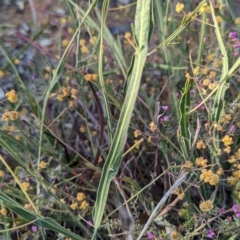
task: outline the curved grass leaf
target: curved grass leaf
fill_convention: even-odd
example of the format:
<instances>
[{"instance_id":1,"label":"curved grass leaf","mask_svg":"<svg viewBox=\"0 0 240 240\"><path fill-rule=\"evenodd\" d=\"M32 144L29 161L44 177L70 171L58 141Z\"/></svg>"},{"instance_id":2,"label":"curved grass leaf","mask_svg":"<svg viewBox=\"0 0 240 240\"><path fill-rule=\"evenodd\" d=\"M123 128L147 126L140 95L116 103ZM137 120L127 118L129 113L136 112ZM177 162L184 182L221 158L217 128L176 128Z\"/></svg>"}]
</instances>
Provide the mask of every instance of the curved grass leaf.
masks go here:
<instances>
[{"instance_id":1,"label":"curved grass leaf","mask_svg":"<svg viewBox=\"0 0 240 240\"><path fill-rule=\"evenodd\" d=\"M110 143L112 142L113 136L112 130L113 124L112 116L110 112L109 100L107 94L106 94L104 78L103 77L103 61L104 63L103 56L103 50L104 44L103 46L104 36L104 32L105 24L107 13L108 8L109 4L109 0L105 0L103 3L102 10L101 26L100 33L100 47L98 56L99 56L98 66L99 80L101 88L102 94L103 99L105 108L106 116L108 120L107 122L109 139L110 139Z\"/></svg>"},{"instance_id":2,"label":"curved grass leaf","mask_svg":"<svg viewBox=\"0 0 240 240\"><path fill-rule=\"evenodd\" d=\"M28 99L28 101L31 107L31 109L34 113L36 115L39 117L40 116L40 112L36 101L35 100L35 99L28 89L25 85L20 76L12 60L11 59L10 54L7 49L4 45L3 41L0 38L0 46L2 47L2 51L4 55L8 61L8 62L13 70L14 73L16 77L16 81L18 85L22 88L23 91L26 95Z\"/></svg>"},{"instance_id":3,"label":"curved grass leaf","mask_svg":"<svg viewBox=\"0 0 240 240\"><path fill-rule=\"evenodd\" d=\"M199 11L203 5L206 1L206 0L202 1L201 1L197 7L189 14L184 16L184 17L181 24L180 25L172 34L163 41L155 48L149 53L147 54L150 55L157 51L162 49L168 45L182 32L193 19L197 16Z\"/></svg>"},{"instance_id":4,"label":"curved grass leaf","mask_svg":"<svg viewBox=\"0 0 240 240\"><path fill-rule=\"evenodd\" d=\"M179 128L178 141L184 155L185 160L187 160L190 152L191 141L189 131L189 115L187 115L187 112L189 108L190 104L190 81L192 80L186 80L184 91L182 94L182 97L180 103L180 110L179 108L180 116Z\"/></svg>"},{"instance_id":5,"label":"curved grass leaf","mask_svg":"<svg viewBox=\"0 0 240 240\"><path fill-rule=\"evenodd\" d=\"M225 93L229 86L228 70L229 70L227 53L223 42L218 24L216 18L213 7L211 2L210 1L210 6L213 20L214 24L215 31L222 57L222 72L219 84L220 85L218 89L214 98L214 104L212 110L212 121L214 121L218 122L221 116L222 109L224 101Z\"/></svg>"},{"instance_id":6,"label":"curved grass leaf","mask_svg":"<svg viewBox=\"0 0 240 240\"><path fill-rule=\"evenodd\" d=\"M147 212L148 214L148 210L144 195L141 191L141 189L137 183L132 179L129 177L124 177L123 176L122 181L127 183L131 185L133 192L133 194L138 194L138 197L140 201L144 207L144 208Z\"/></svg>"},{"instance_id":7,"label":"curved grass leaf","mask_svg":"<svg viewBox=\"0 0 240 240\"><path fill-rule=\"evenodd\" d=\"M106 160L104 165L102 174L97 193L97 198L94 207L94 211L93 215L94 225L95 229L94 234L95 235L100 225L104 211L107 198L111 181L115 177L117 173L121 163L121 159L129 125L131 117L135 103L137 97L140 84L141 78L147 55L148 47L149 26L150 20L149 21L150 13L150 0L139 0L137 3L136 15L135 20L135 37L137 41L138 45L136 48L135 59L133 64L129 82L126 95L119 119L117 128Z\"/></svg>"},{"instance_id":8,"label":"curved grass leaf","mask_svg":"<svg viewBox=\"0 0 240 240\"><path fill-rule=\"evenodd\" d=\"M159 202L151 214L151 215L148 220L144 227L140 233L137 239L138 240L142 239L143 234L145 233L152 222L156 217L156 216L164 205L169 197L172 193L172 191L178 187L185 181L188 174L188 172L183 172L170 188Z\"/></svg>"},{"instance_id":9,"label":"curved grass leaf","mask_svg":"<svg viewBox=\"0 0 240 240\"><path fill-rule=\"evenodd\" d=\"M30 222L36 220L34 224L44 228L49 229L58 233L62 233L64 235L73 239L74 240L84 240L84 239L72 232L71 232L64 228L60 225L53 219L48 217L44 217L29 210L25 208L12 199L2 192L0 190L0 199L4 202L5 206L13 211L21 217L25 219Z\"/></svg>"},{"instance_id":10,"label":"curved grass leaf","mask_svg":"<svg viewBox=\"0 0 240 240\"><path fill-rule=\"evenodd\" d=\"M119 45L107 27L104 27L104 38L108 44L118 64L121 69L123 75L126 77L126 71L127 67L126 64L121 47ZM76 5L72 0L65 0L63 1L68 1L72 6L77 7L77 8L79 12L82 16L87 16L86 20L85 18L84 20L89 27L95 30L96 30L99 34L101 30L98 23L93 20L81 7L77 6ZM98 15L98 12L95 13Z\"/></svg>"}]
</instances>

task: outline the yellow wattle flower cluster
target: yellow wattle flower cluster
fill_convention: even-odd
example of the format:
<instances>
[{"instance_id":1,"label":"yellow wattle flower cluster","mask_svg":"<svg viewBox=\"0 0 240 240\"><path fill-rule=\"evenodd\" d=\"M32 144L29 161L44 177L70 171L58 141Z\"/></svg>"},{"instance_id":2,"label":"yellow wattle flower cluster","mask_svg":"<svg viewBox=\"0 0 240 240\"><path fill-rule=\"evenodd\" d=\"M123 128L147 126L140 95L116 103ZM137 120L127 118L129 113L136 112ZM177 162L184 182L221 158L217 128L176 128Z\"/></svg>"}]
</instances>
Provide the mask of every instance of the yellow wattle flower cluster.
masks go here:
<instances>
[{"instance_id":1,"label":"yellow wattle flower cluster","mask_svg":"<svg viewBox=\"0 0 240 240\"><path fill-rule=\"evenodd\" d=\"M212 170L203 169L201 172L202 172L200 176L200 179L204 181L205 183L209 183L209 184L214 186L215 185L219 182L219 177L218 175L213 173Z\"/></svg>"},{"instance_id":2,"label":"yellow wattle flower cluster","mask_svg":"<svg viewBox=\"0 0 240 240\"><path fill-rule=\"evenodd\" d=\"M227 176L227 183L230 185L234 186L238 183L239 179L238 178L233 176L229 176L228 178Z\"/></svg>"},{"instance_id":3,"label":"yellow wattle flower cluster","mask_svg":"<svg viewBox=\"0 0 240 240\"><path fill-rule=\"evenodd\" d=\"M61 87L57 96L58 101L63 101L65 97L66 98L70 98L75 99L77 98L78 90L73 88L69 86L65 87Z\"/></svg>"},{"instance_id":4,"label":"yellow wattle flower cluster","mask_svg":"<svg viewBox=\"0 0 240 240\"><path fill-rule=\"evenodd\" d=\"M69 40L65 39L63 39L61 43L63 47L67 47L69 43Z\"/></svg>"},{"instance_id":5,"label":"yellow wattle flower cluster","mask_svg":"<svg viewBox=\"0 0 240 240\"><path fill-rule=\"evenodd\" d=\"M154 132L157 130L157 125L154 124L154 122L151 122L149 125L151 131Z\"/></svg>"},{"instance_id":6,"label":"yellow wattle flower cluster","mask_svg":"<svg viewBox=\"0 0 240 240\"><path fill-rule=\"evenodd\" d=\"M134 137L136 138L140 136L141 136L141 131L139 130L135 130L134 133Z\"/></svg>"},{"instance_id":7,"label":"yellow wattle flower cluster","mask_svg":"<svg viewBox=\"0 0 240 240\"><path fill-rule=\"evenodd\" d=\"M220 167L216 172L216 174L220 176L221 175L223 175L224 171L222 170L224 169Z\"/></svg>"},{"instance_id":8,"label":"yellow wattle flower cluster","mask_svg":"<svg viewBox=\"0 0 240 240\"><path fill-rule=\"evenodd\" d=\"M78 194L77 192L77 201L81 202L79 208L81 210L86 210L84 209L88 208L89 204L88 203L85 199L86 197L84 193L83 192L79 192Z\"/></svg>"},{"instance_id":9,"label":"yellow wattle flower cluster","mask_svg":"<svg viewBox=\"0 0 240 240\"><path fill-rule=\"evenodd\" d=\"M177 188L173 190L172 194L173 194L177 195L178 199L183 200L184 196L185 198L185 193L180 191L180 188Z\"/></svg>"},{"instance_id":10,"label":"yellow wattle flower cluster","mask_svg":"<svg viewBox=\"0 0 240 240\"><path fill-rule=\"evenodd\" d=\"M184 8L184 4L178 2L175 8L175 11L178 13L182 12Z\"/></svg>"},{"instance_id":11,"label":"yellow wattle flower cluster","mask_svg":"<svg viewBox=\"0 0 240 240\"><path fill-rule=\"evenodd\" d=\"M78 207L82 210L86 210L84 209L88 208L89 205L87 201L85 199L83 202L82 200L80 207Z\"/></svg>"},{"instance_id":12,"label":"yellow wattle flower cluster","mask_svg":"<svg viewBox=\"0 0 240 240\"><path fill-rule=\"evenodd\" d=\"M209 200L201 202L201 204L199 206L201 210L201 211L206 212L207 212L213 209L213 205L211 200Z\"/></svg>"},{"instance_id":13,"label":"yellow wattle flower cluster","mask_svg":"<svg viewBox=\"0 0 240 240\"><path fill-rule=\"evenodd\" d=\"M226 135L222 138L222 142L223 142L225 146L228 146L233 144L233 140L232 137L228 136L230 135Z\"/></svg>"},{"instance_id":14,"label":"yellow wattle flower cluster","mask_svg":"<svg viewBox=\"0 0 240 240\"><path fill-rule=\"evenodd\" d=\"M199 13L200 15L205 12L210 12L210 8L207 3L204 3L202 7L200 8Z\"/></svg>"},{"instance_id":15,"label":"yellow wattle flower cluster","mask_svg":"<svg viewBox=\"0 0 240 240\"><path fill-rule=\"evenodd\" d=\"M199 75L200 73L200 67L197 67L193 69L194 76L195 75Z\"/></svg>"},{"instance_id":16,"label":"yellow wattle flower cluster","mask_svg":"<svg viewBox=\"0 0 240 240\"><path fill-rule=\"evenodd\" d=\"M203 140L198 140L198 142L196 144L196 148L199 149L205 149L206 147L206 146Z\"/></svg>"},{"instance_id":17,"label":"yellow wattle flower cluster","mask_svg":"<svg viewBox=\"0 0 240 240\"><path fill-rule=\"evenodd\" d=\"M240 17L239 17L235 19L235 23L238 24L240 24Z\"/></svg>"},{"instance_id":18,"label":"yellow wattle flower cluster","mask_svg":"<svg viewBox=\"0 0 240 240\"><path fill-rule=\"evenodd\" d=\"M93 36L90 38L90 42L92 45L96 43L97 40L97 36Z\"/></svg>"},{"instance_id":19,"label":"yellow wattle flower cluster","mask_svg":"<svg viewBox=\"0 0 240 240\"><path fill-rule=\"evenodd\" d=\"M179 235L177 231L172 231L170 235L170 240L175 240L179 239Z\"/></svg>"},{"instance_id":20,"label":"yellow wattle flower cluster","mask_svg":"<svg viewBox=\"0 0 240 240\"><path fill-rule=\"evenodd\" d=\"M214 71L210 71L209 76L210 79L214 79L216 76L216 72Z\"/></svg>"},{"instance_id":21,"label":"yellow wattle flower cluster","mask_svg":"<svg viewBox=\"0 0 240 240\"><path fill-rule=\"evenodd\" d=\"M85 80L88 81L96 81L97 79L97 74L85 74L84 77Z\"/></svg>"},{"instance_id":22,"label":"yellow wattle flower cluster","mask_svg":"<svg viewBox=\"0 0 240 240\"><path fill-rule=\"evenodd\" d=\"M0 211L0 216L6 216L7 214L7 210L4 208L3 207Z\"/></svg>"},{"instance_id":23,"label":"yellow wattle flower cluster","mask_svg":"<svg viewBox=\"0 0 240 240\"><path fill-rule=\"evenodd\" d=\"M134 44L134 39L131 33L129 32L125 32L124 37L124 45L127 45Z\"/></svg>"},{"instance_id":24,"label":"yellow wattle flower cluster","mask_svg":"<svg viewBox=\"0 0 240 240\"><path fill-rule=\"evenodd\" d=\"M18 112L14 111L7 111L9 112L5 112L2 116L2 120L5 121L12 120L13 121L17 120L18 116Z\"/></svg>"},{"instance_id":25,"label":"yellow wattle flower cluster","mask_svg":"<svg viewBox=\"0 0 240 240\"><path fill-rule=\"evenodd\" d=\"M193 163L189 161L186 161L183 166L185 169L192 169L192 167Z\"/></svg>"},{"instance_id":26,"label":"yellow wattle flower cluster","mask_svg":"<svg viewBox=\"0 0 240 240\"><path fill-rule=\"evenodd\" d=\"M41 161L39 165L39 168L42 169L46 169L47 165L47 162L43 161Z\"/></svg>"},{"instance_id":27,"label":"yellow wattle flower cluster","mask_svg":"<svg viewBox=\"0 0 240 240\"><path fill-rule=\"evenodd\" d=\"M12 90L10 91L5 94L7 98L10 102L17 102L18 100L18 96L15 90Z\"/></svg>"},{"instance_id":28,"label":"yellow wattle flower cluster","mask_svg":"<svg viewBox=\"0 0 240 240\"><path fill-rule=\"evenodd\" d=\"M24 191L28 191L30 188L31 187L29 182L22 182L21 185Z\"/></svg>"},{"instance_id":29,"label":"yellow wattle flower cluster","mask_svg":"<svg viewBox=\"0 0 240 240\"><path fill-rule=\"evenodd\" d=\"M5 74L1 69L0 71L0 78L2 78L6 75Z\"/></svg>"},{"instance_id":30,"label":"yellow wattle flower cluster","mask_svg":"<svg viewBox=\"0 0 240 240\"><path fill-rule=\"evenodd\" d=\"M239 164L240 156L240 148L233 154L235 155L230 156L230 158L228 160L229 163L232 164L232 176L227 177L227 183L233 186L237 184L240 179L240 162Z\"/></svg>"},{"instance_id":31,"label":"yellow wattle flower cluster","mask_svg":"<svg viewBox=\"0 0 240 240\"><path fill-rule=\"evenodd\" d=\"M225 114L221 117L220 122L221 123L229 124L232 119L232 118L231 114Z\"/></svg>"},{"instance_id":32,"label":"yellow wattle flower cluster","mask_svg":"<svg viewBox=\"0 0 240 240\"><path fill-rule=\"evenodd\" d=\"M211 91L212 90L217 87L218 83L215 81L211 83L208 85L208 87Z\"/></svg>"},{"instance_id":33,"label":"yellow wattle flower cluster","mask_svg":"<svg viewBox=\"0 0 240 240\"><path fill-rule=\"evenodd\" d=\"M69 206L71 210L75 210L79 207L80 210L86 210L84 209L88 208L89 205L87 201L85 200L86 196L83 192L78 192L76 198L77 201L75 201Z\"/></svg>"},{"instance_id":34,"label":"yellow wattle flower cluster","mask_svg":"<svg viewBox=\"0 0 240 240\"><path fill-rule=\"evenodd\" d=\"M78 203L76 202L74 202L69 206L71 210L76 210L78 206Z\"/></svg>"},{"instance_id":35,"label":"yellow wattle flower cluster","mask_svg":"<svg viewBox=\"0 0 240 240\"><path fill-rule=\"evenodd\" d=\"M208 87L209 90L212 90L217 87L218 83L219 82L213 81L213 82L207 78L202 81L203 86Z\"/></svg>"},{"instance_id":36,"label":"yellow wattle flower cluster","mask_svg":"<svg viewBox=\"0 0 240 240\"><path fill-rule=\"evenodd\" d=\"M5 176L5 172L2 170L0 170L0 178L3 178Z\"/></svg>"},{"instance_id":37,"label":"yellow wattle flower cluster","mask_svg":"<svg viewBox=\"0 0 240 240\"><path fill-rule=\"evenodd\" d=\"M77 192L77 201L83 201L85 198L85 194L83 192L79 192L78 194Z\"/></svg>"},{"instance_id":38,"label":"yellow wattle flower cluster","mask_svg":"<svg viewBox=\"0 0 240 240\"><path fill-rule=\"evenodd\" d=\"M207 165L207 159L202 158L204 157L198 157L200 158L196 158L196 165L202 167L206 167Z\"/></svg>"},{"instance_id":39,"label":"yellow wattle flower cluster","mask_svg":"<svg viewBox=\"0 0 240 240\"><path fill-rule=\"evenodd\" d=\"M233 176L238 178L239 180L240 178L240 170L236 170L232 172L232 174Z\"/></svg>"},{"instance_id":40,"label":"yellow wattle flower cluster","mask_svg":"<svg viewBox=\"0 0 240 240\"><path fill-rule=\"evenodd\" d=\"M84 39L80 39L79 43L81 50L82 53L87 53L88 51L88 47L86 45L86 40Z\"/></svg>"},{"instance_id":41,"label":"yellow wattle flower cluster","mask_svg":"<svg viewBox=\"0 0 240 240\"><path fill-rule=\"evenodd\" d=\"M207 86L212 82L210 80L206 78L206 80L205 78L202 82L203 86Z\"/></svg>"}]
</instances>

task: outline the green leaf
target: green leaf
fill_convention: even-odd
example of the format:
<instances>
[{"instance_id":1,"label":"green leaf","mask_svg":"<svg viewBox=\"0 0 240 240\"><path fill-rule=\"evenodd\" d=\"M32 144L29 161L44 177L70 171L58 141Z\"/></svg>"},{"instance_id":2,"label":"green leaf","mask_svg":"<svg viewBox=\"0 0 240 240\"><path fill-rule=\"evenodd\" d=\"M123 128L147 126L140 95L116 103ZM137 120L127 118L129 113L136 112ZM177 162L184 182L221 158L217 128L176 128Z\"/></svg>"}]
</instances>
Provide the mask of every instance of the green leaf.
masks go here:
<instances>
[{"instance_id":1,"label":"green leaf","mask_svg":"<svg viewBox=\"0 0 240 240\"><path fill-rule=\"evenodd\" d=\"M109 153L106 160L104 165L102 174L97 193L97 198L95 203L93 216L94 224L95 229L94 234L95 235L101 223L102 217L104 212L108 194L111 181L113 180L117 173L121 163L121 159L129 125L131 117L135 103L138 93L143 70L145 63L147 55L148 47L149 25L150 10L151 10L150 6L151 0L139 0L137 3L136 15L135 20L135 36L137 41L139 45L136 50L135 55L135 59L132 67L132 71L129 75L130 77L126 95L120 115L116 131L114 135L113 141L110 147Z\"/></svg>"},{"instance_id":2,"label":"green leaf","mask_svg":"<svg viewBox=\"0 0 240 240\"><path fill-rule=\"evenodd\" d=\"M190 104L190 81L192 80L186 80L184 91L182 94L182 97L180 103L180 110L179 108L180 116L179 128L178 141L184 155L185 160L187 160L189 156L190 152L191 142L189 131L189 115L187 115L187 112L189 108Z\"/></svg>"},{"instance_id":3,"label":"green leaf","mask_svg":"<svg viewBox=\"0 0 240 240\"><path fill-rule=\"evenodd\" d=\"M23 218L30 222L36 220L35 224L39 226L56 232L57 233L61 233L66 236L71 238L74 240L84 240L84 239L72 232L71 232L64 228L51 218L47 217L43 217L27 209L26 209L9 197L7 195L0 191L0 199L5 203L6 207L10 209Z\"/></svg>"}]
</instances>

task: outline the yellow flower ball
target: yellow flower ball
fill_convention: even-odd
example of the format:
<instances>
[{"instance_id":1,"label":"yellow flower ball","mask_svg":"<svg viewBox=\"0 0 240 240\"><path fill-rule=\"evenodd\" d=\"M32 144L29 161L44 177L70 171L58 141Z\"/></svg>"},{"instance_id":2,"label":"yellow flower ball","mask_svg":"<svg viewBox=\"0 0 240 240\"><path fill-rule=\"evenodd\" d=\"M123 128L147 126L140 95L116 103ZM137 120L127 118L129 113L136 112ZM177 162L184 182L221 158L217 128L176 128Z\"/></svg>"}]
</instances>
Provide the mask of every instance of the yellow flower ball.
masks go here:
<instances>
[{"instance_id":1,"label":"yellow flower ball","mask_svg":"<svg viewBox=\"0 0 240 240\"><path fill-rule=\"evenodd\" d=\"M200 211L207 212L213 209L213 205L211 200L206 200L208 201L203 201L199 206L199 208L202 210Z\"/></svg>"},{"instance_id":2,"label":"yellow flower ball","mask_svg":"<svg viewBox=\"0 0 240 240\"><path fill-rule=\"evenodd\" d=\"M75 202L73 203L69 206L71 210L76 210L78 206L78 204L79 203Z\"/></svg>"},{"instance_id":3,"label":"yellow flower ball","mask_svg":"<svg viewBox=\"0 0 240 240\"><path fill-rule=\"evenodd\" d=\"M28 191L30 188L30 183L28 182L22 182L21 185L24 191Z\"/></svg>"},{"instance_id":4,"label":"yellow flower ball","mask_svg":"<svg viewBox=\"0 0 240 240\"><path fill-rule=\"evenodd\" d=\"M83 192L79 192L78 194L77 192L77 200L80 201L84 200L85 198L85 194Z\"/></svg>"},{"instance_id":5,"label":"yellow flower ball","mask_svg":"<svg viewBox=\"0 0 240 240\"><path fill-rule=\"evenodd\" d=\"M178 2L175 8L175 11L178 13L182 12L184 8L184 4Z\"/></svg>"},{"instance_id":6,"label":"yellow flower ball","mask_svg":"<svg viewBox=\"0 0 240 240\"><path fill-rule=\"evenodd\" d=\"M222 141L226 147L227 146L234 144L233 143L232 137L228 136L230 135L225 135L222 139Z\"/></svg>"},{"instance_id":7,"label":"yellow flower ball","mask_svg":"<svg viewBox=\"0 0 240 240\"><path fill-rule=\"evenodd\" d=\"M86 210L84 209L88 208L89 205L85 199L81 204L79 208L82 210Z\"/></svg>"}]
</instances>

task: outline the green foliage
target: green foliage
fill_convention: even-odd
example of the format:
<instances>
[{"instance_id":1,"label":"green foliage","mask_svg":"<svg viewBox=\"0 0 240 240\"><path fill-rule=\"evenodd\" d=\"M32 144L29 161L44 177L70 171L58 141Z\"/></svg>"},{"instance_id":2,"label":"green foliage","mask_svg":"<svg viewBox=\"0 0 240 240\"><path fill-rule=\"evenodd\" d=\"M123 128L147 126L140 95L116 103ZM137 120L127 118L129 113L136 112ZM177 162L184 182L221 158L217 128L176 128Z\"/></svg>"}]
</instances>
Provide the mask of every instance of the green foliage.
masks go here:
<instances>
[{"instance_id":1,"label":"green foliage","mask_svg":"<svg viewBox=\"0 0 240 240\"><path fill-rule=\"evenodd\" d=\"M83 1L63 0L63 7L67 12L66 16L53 16L57 31L54 35L54 45L44 50L36 41L53 27L50 18L32 38L17 34L28 43L19 50L12 51L4 37L0 39L1 52L4 60L0 65L0 77L5 83L10 75L15 83L1 101L0 152L0 218L2 225L0 232L7 239L14 239L20 235L37 239L114 239L118 238L131 239L153 238L160 239L192 239L196 238L235 239L239 236L240 166L240 140L238 134L240 130L239 73L240 59L238 29L240 20L233 14L233 10L219 1L217 6L210 1L185 1L185 6L168 0L164 1L139 0L122 7L119 1ZM25 66L23 56L36 47L39 57ZM38 77L35 82L27 80L32 72ZM36 85L40 88L40 97L31 89ZM228 24L234 29L230 33Z\"/></svg>"}]
</instances>

